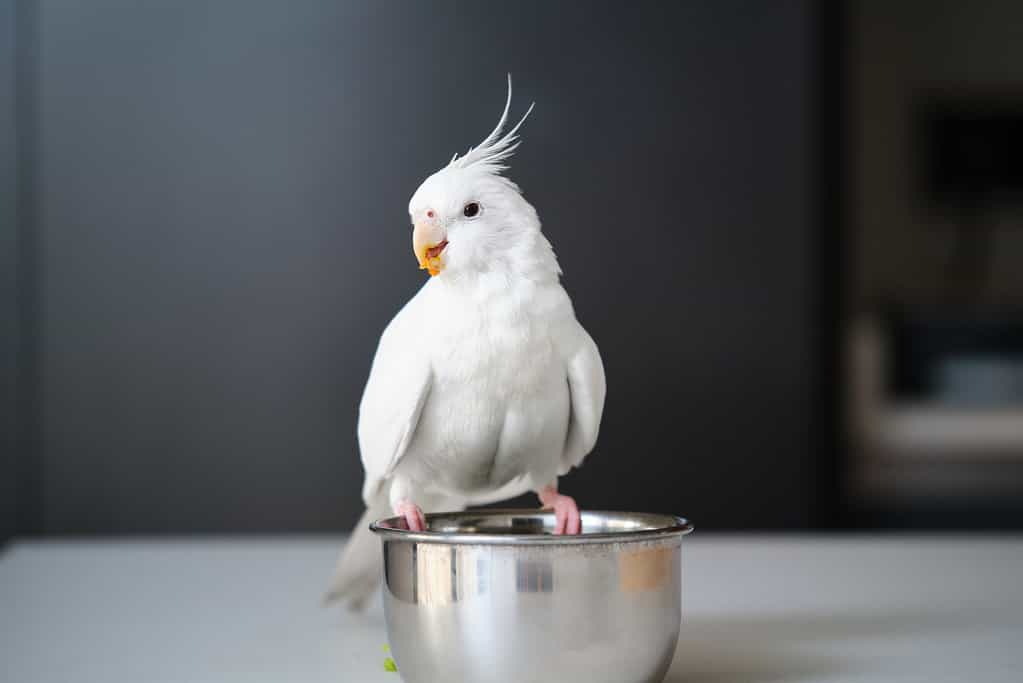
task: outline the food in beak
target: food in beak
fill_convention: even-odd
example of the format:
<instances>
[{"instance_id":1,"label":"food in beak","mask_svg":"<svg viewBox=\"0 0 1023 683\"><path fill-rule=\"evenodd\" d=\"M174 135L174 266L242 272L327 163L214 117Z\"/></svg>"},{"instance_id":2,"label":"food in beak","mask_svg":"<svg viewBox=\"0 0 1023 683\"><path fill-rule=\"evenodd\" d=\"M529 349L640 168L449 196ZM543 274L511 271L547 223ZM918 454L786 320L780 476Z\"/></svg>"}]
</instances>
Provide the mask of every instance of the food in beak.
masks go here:
<instances>
[{"instance_id":1,"label":"food in beak","mask_svg":"<svg viewBox=\"0 0 1023 683\"><path fill-rule=\"evenodd\" d=\"M419 258L420 269L427 269L431 276L435 276L439 274L441 270L441 264L440 255L448 244L448 240L444 240L434 246L425 248Z\"/></svg>"}]
</instances>

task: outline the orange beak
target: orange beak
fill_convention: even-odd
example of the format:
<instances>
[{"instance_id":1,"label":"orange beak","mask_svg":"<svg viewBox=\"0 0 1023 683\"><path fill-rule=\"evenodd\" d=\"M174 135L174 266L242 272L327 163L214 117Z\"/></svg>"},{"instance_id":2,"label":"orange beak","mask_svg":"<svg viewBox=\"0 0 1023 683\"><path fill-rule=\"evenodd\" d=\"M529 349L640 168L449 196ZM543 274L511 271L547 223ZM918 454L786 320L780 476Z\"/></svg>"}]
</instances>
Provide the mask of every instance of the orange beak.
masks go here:
<instances>
[{"instance_id":1,"label":"orange beak","mask_svg":"<svg viewBox=\"0 0 1023 683\"><path fill-rule=\"evenodd\" d=\"M441 271L443 267L441 255L448 243L442 227L438 223L422 221L414 223L413 240L413 248L421 269L428 270L431 276L437 276Z\"/></svg>"}]
</instances>

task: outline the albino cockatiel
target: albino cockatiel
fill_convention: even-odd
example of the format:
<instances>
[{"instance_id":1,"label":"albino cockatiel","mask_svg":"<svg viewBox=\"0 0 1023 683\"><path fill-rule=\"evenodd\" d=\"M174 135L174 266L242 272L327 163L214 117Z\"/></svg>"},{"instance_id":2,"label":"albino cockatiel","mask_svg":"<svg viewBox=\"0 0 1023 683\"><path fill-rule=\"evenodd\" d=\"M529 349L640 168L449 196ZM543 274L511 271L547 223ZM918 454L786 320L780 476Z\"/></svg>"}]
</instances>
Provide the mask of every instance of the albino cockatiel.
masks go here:
<instances>
[{"instance_id":1,"label":"albino cockatiel","mask_svg":"<svg viewBox=\"0 0 1023 683\"><path fill-rule=\"evenodd\" d=\"M340 559L326 599L342 599L360 607L376 586L380 573L379 546L367 524L392 513L404 517L410 530L424 530L424 511L459 510L469 505L491 503L532 491L556 514L556 533L581 533L580 515L575 500L558 492L557 478L582 462L596 442L605 398L605 375L596 344L576 319L569 297L559 282L560 268L535 211L514 183L500 175L517 146L517 131L532 109L510 131L503 133L511 100L510 76L507 101L497 128L478 145L426 179L409 200L413 248L421 268L428 270L431 277L383 331L360 406L358 436L365 475L363 494L367 509Z\"/></svg>"}]
</instances>

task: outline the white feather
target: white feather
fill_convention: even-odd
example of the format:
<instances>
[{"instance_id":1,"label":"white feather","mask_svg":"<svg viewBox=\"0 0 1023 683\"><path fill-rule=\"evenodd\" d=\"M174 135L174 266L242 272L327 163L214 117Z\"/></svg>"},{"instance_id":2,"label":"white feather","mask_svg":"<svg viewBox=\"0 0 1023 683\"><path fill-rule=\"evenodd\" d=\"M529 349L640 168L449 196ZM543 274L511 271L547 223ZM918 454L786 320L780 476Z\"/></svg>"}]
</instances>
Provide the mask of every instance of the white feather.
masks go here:
<instances>
[{"instance_id":1,"label":"white feather","mask_svg":"<svg viewBox=\"0 0 1023 683\"><path fill-rule=\"evenodd\" d=\"M474 166L483 171L496 174L508 168L504 161L512 155L519 145L517 132L533 110L535 103L531 103L525 114L511 130L502 135L502 130L507 122L512 96L512 81L509 73L508 78L508 88L505 106L497 125L489 135L475 147L470 147L466 154L459 158L456 153L449 163L449 167L465 169Z\"/></svg>"},{"instance_id":2,"label":"white feather","mask_svg":"<svg viewBox=\"0 0 1023 683\"><path fill-rule=\"evenodd\" d=\"M416 305L418 294L401 309L382 334L360 405L358 425L358 436L361 457L366 475L362 495L368 506L379 498L381 483L387 479L404 454L414 434L423 406L431 388L431 369L429 363L424 363L419 346L410 342L424 331L420 328L422 307Z\"/></svg>"}]
</instances>

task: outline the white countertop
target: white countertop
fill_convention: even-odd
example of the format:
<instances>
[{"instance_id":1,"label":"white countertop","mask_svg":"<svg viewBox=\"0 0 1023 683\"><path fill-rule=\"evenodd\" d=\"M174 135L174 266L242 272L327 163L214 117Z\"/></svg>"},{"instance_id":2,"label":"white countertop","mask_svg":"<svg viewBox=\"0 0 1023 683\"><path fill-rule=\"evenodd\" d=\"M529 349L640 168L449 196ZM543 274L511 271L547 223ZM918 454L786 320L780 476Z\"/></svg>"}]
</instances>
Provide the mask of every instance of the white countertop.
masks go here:
<instances>
[{"instance_id":1,"label":"white countertop","mask_svg":"<svg viewBox=\"0 0 1023 683\"><path fill-rule=\"evenodd\" d=\"M0 554L0 681L22 683L261 682L271 683L398 683L398 676L383 670L385 634L379 606L363 616L319 608L318 601L341 540L327 537L144 541L18 542ZM716 536L698 533L684 541L685 592L684 625L669 683L789 682L1023 681L1023 537L994 538L888 536L880 537Z\"/></svg>"}]
</instances>

